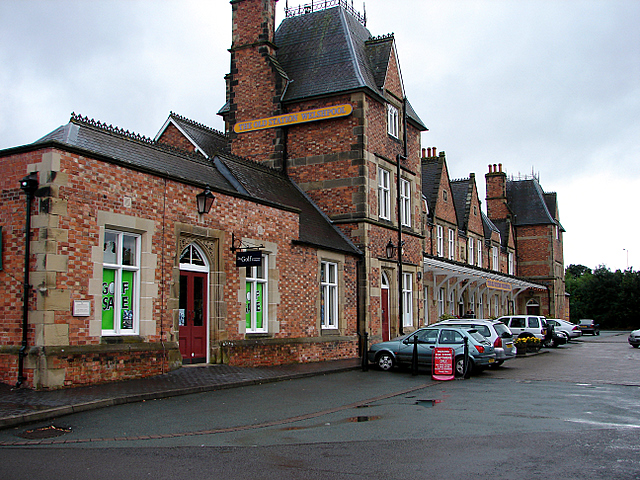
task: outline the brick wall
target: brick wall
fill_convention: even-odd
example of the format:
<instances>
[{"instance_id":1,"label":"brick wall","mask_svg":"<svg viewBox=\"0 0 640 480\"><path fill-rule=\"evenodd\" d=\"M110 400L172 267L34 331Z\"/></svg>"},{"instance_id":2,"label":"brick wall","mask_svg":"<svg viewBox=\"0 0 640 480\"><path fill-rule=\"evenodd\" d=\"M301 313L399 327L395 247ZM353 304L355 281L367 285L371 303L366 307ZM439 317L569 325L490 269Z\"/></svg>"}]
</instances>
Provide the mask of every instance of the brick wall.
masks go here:
<instances>
[{"instance_id":1,"label":"brick wall","mask_svg":"<svg viewBox=\"0 0 640 480\"><path fill-rule=\"evenodd\" d=\"M100 326L101 286L91 280L102 273L94 273L96 249L101 250L99 217L106 214L129 218L153 226L143 234L148 236L146 257L152 270L147 303L148 308L141 309L141 321L147 322L136 343L144 345L158 345L160 341L177 341L176 307L178 294L176 274L178 251L177 225L189 225L191 233L205 235L211 231L220 232L217 264L223 279L222 291L225 313L221 327L212 337L228 341L245 341L245 335L238 328L246 313L241 294L241 276L231 249L231 231L238 238L254 238L276 246L274 275L279 276L276 306L278 329L271 332L263 349L251 346L251 356L258 365L269 361L272 347L267 343L282 339L319 338L317 301L319 294L317 249L293 245L299 234L299 214L217 193L211 213L201 216L197 214L194 199L201 189L65 151L42 150L2 158L8 173L1 181L3 200L0 211L3 228L4 269L0 273L0 297L3 307L1 314L0 374L7 383L15 382L16 347L20 342L23 247L24 197L17 189L18 182L27 172L27 164L39 170L44 195L34 205L31 275L35 288L30 308L29 348L74 347L74 355L51 354L46 357L46 373L34 371L37 361L27 362L29 383L57 381L56 385L35 385L45 387L93 383L99 378L108 380L118 377L153 375L163 368L157 352L139 352L127 359L130 346L105 345ZM344 326L340 348L328 348L340 358L357 346L356 278L355 259L349 258L343 264L347 305L343 312ZM298 360L315 355L325 347L295 340ZM71 310L74 299L91 301L91 317L74 317ZM230 363L246 363L249 354L241 353L239 359L229 358ZM335 340L325 338L317 341L334 344ZM77 359L86 356L86 363Z\"/></svg>"}]
</instances>

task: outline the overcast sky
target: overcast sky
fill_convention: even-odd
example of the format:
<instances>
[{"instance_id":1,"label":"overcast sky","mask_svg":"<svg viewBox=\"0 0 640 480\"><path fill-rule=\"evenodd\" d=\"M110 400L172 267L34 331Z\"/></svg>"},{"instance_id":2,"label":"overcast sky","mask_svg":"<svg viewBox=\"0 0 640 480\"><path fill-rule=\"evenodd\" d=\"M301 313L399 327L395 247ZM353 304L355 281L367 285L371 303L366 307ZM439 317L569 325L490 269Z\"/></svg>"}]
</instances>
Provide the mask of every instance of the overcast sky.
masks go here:
<instances>
[{"instance_id":1,"label":"overcast sky","mask_svg":"<svg viewBox=\"0 0 640 480\"><path fill-rule=\"evenodd\" d=\"M564 241L565 265L580 264L593 268L603 264L612 269L640 268L640 221L638 196L640 185L640 0L581 0L367 0L367 27L374 36L394 33L407 97L430 131L423 134L422 145L446 151L451 179L464 178L474 171L482 200L488 164L501 163L508 175L537 175L545 192L558 192L561 222L566 230ZM83 1L53 0L0 0L0 149L31 143L69 120L71 111L153 138L171 111L223 131L218 111L225 101L224 75L228 73L231 38L231 5L227 0ZM277 25L283 19L286 0L278 1ZM311 2L289 0L289 7ZM362 13L362 0L353 4Z\"/></svg>"}]
</instances>

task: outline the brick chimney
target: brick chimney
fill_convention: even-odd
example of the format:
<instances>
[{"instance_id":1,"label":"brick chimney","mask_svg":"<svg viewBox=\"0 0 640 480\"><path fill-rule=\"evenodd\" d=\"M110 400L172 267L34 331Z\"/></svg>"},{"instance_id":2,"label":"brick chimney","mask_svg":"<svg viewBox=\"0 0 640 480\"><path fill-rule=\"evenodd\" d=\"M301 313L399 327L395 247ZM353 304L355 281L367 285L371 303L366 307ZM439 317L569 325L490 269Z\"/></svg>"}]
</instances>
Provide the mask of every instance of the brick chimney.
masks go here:
<instances>
[{"instance_id":1,"label":"brick chimney","mask_svg":"<svg viewBox=\"0 0 640 480\"><path fill-rule=\"evenodd\" d=\"M489 172L485 175L486 181L486 193L487 215L491 220L495 220L506 219L511 215L507 204L506 189L506 173L502 171L502 164L489 165Z\"/></svg>"},{"instance_id":2,"label":"brick chimney","mask_svg":"<svg viewBox=\"0 0 640 480\"><path fill-rule=\"evenodd\" d=\"M277 129L269 129L239 133L234 132L235 123L269 117L281 114L280 95L284 87L283 80L278 74L274 60L277 48L274 43L276 0L232 0L232 37L230 74L227 76L228 88L229 112L227 117L232 153L258 161L274 163L276 147L279 143Z\"/></svg>"}]
</instances>

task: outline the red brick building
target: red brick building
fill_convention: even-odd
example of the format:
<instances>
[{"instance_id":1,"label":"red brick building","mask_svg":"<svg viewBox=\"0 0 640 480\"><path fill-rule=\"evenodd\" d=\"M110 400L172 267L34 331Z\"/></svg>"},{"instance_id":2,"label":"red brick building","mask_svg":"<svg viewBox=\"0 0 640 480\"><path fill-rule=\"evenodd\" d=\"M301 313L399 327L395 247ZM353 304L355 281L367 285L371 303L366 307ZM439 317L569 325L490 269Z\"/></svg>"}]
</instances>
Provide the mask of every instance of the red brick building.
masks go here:
<instances>
[{"instance_id":1,"label":"red brick building","mask_svg":"<svg viewBox=\"0 0 640 480\"><path fill-rule=\"evenodd\" d=\"M450 180L444 151L437 153L435 148L423 149L422 170L422 180L426 209L424 264L424 274L425 324L433 323L443 318L470 316L477 318L494 318L504 315L523 312L522 301L523 296L546 295L547 287L536 279L518 276L518 258L516 254L517 243L514 229L509 219L490 218L482 211L474 173L464 179ZM487 184L487 192L491 191Z\"/></svg>"},{"instance_id":2,"label":"red brick building","mask_svg":"<svg viewBox=\"0 0 640 480\"><path fill-rule=\"evenodd\" d=\"M275 0L232 0L233 32L226 101L219 113L225 120L225 133L172 113L153 140L73 114L68 123L34 143L0 151L2 168L0 218L2 233L0 382L23 384L37 388L54 388L159 374L187 363L207 362L254 366L358 357L366 334L372 342L386 340L447 315L491 316L525 309L524 299L538 298L544 314L544 292L560 283L548 282L536 259L520 251L530 226L515 220L509 209L512 198L487 197L489 217L482 212L474 177L450 182L444 153L421 148L421 134L427 129L407 99L393 35L373 37L366 27L366 19L342 0L288 10L286 19L275 29ZM27 346L22 349L26 197L20 187L21 179L32 172L39 182L31 212ZM561 237L553 246L554 269L562 265ZM209 211L198 211L196 197L214 199ZM552 210L555 197L546 196L545 205ZM494 187L493 172L487 178L487 191Z\"/></svg>"}]
</instances>

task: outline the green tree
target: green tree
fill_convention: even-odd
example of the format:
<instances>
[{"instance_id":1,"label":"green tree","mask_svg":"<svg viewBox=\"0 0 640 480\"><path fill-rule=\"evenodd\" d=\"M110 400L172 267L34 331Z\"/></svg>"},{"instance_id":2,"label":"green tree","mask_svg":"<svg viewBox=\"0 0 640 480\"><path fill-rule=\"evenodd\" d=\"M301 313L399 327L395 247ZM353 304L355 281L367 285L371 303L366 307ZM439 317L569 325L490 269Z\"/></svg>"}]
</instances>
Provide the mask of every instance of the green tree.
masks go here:
<instances>
[{"instance_id":1,"label":"green tree","mask_svg":"<svg viewBox=\"0 0 640 480\"><path fill-rule=\"evenodd\" d=\"M623 329L635 329L640 328L640 272L634 272L630 269L623 271L619 270L612 272L604 265L598 266L594 271L582 265L570 265L565 271L566 290L570 296L571 320L577 323L581 318L593 318L602 328Z\"/></svg>"}]
</instances>

